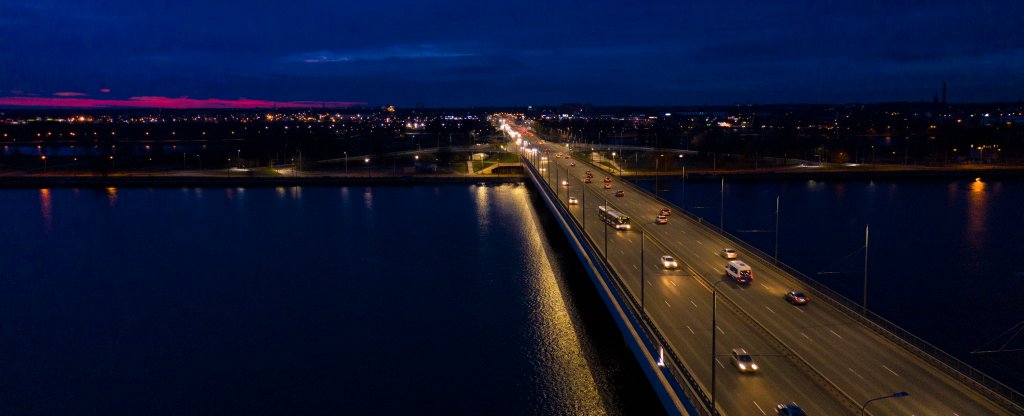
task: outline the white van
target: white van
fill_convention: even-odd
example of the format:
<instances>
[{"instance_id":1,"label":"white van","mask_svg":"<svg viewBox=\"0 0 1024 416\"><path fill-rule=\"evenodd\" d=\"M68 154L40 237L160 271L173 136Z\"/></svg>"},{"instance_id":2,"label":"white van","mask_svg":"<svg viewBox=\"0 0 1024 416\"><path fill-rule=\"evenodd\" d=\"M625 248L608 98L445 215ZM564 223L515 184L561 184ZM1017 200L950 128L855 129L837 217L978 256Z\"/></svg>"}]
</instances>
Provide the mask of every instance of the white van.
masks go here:
<instances>
[{"instance_id":1,"label":"white van","mask_svg":"<svg viewBox=\"0 0 1024 416\"><path fill-rule=\"evenodd\" d=\"M735 280L737 283L742 284L750 283L754 277L751 268L743 262L738 260L733 260L728 262L724 269L727 276Z\"/></svg>"}]
</instances>

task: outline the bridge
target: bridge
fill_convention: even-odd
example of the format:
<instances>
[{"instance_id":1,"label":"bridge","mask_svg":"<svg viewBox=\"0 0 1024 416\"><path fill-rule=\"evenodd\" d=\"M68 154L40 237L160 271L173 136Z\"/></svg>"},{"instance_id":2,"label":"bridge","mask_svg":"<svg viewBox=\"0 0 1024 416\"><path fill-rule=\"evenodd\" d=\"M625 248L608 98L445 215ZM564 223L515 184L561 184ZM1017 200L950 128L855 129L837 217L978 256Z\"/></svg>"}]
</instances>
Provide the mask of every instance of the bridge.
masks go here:
<instances>
[{"instance_id":1,"label":"bridge","mask_svg":"<svg viewBox=\"0 0 1024 416\"><path fill-rule=\"evenodd\" d=\"M673 414L775 415L777 404L795 402L809 415L1024 415L1022 395L883 320L859 309L856 304L776 263L773 259L649 193L620 179L588 161L569 159L569 147L555 143L539 144L538 138L529 134L520 137L519 148L528 178L535 183L570 238L599 288L610 292L604 299L666 408ZM724 247L740 247L739 259L751 266L756 279L742 286L723 274L727 260L719 255ZM610 206L631 218L631 230L619 232L600 219L598 206ZM741 373L729 355L734 348L743 348L760 367L757 372ZM790 290L803 291L812 299L806 306L788 304L783 296ZM665 206L673 209L668 224L655 224L655 218ZM664 269L659 257L669 254L680 263L677 269ZM585 183L586 171L594 172L594 183ZM611 189L604 188L605 177L609 177Z\"/></svg>"}]
</instances>

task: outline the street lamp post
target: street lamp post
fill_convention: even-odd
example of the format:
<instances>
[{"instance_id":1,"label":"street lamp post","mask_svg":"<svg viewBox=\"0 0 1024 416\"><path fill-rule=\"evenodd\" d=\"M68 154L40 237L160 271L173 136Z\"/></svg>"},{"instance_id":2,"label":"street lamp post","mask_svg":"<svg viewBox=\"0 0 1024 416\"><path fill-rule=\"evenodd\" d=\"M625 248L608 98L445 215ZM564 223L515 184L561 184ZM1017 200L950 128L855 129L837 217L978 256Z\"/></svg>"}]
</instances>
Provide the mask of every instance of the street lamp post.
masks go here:
<instances>
[{"instance_id":1,"label":"street lamp post","mask_svg":"<svg viewBox=\"0 0 1024 416\"><path fill-rule=\"evenodd\" d=\"M348 160L347 151L345 152L343 152L345 159L344 157L345 172L347 175L348 171Z\"/></svg>"},{"instance_id":2,"label":"street lamp post","mask_svg":"<svg viewBox=\"0 0 1024 416\"><path fill-rule=\"evenodd\" d=\"M720 203L720 231L724 233L724 176L721 180Z\"/></svg>"},{"instance_id":3,"label":"street lamp post","mask_svg":"<svg viewBox=\"0 0 1024 416\"><path fill-rule=\"evenodd\" d=\"M645 304L644 300L645 298L644 277L644 273L645 265L644 260L645 232L641 227L641 233L640 268L640 295L641 311L645 310Z\"/></svg>"},{"instance_id":4,"label":"street lamp post","mask_svg":"<svg viewBox=\"0 0 1024 416\"><path fill-rule=\"evenodd\" d=\"M891 394L874 398L868 400L862 404L860 414L863 416L866 414L866 406L872 402L885 399L903 397L909 396L909 393L904 391L899 391Z\"/></svg>"},{"instance_id":5,"label":"street lamp post","mask_svg":"<svg viewBox=\"0 0 1024 416\"><path fill-rule=\"evenodd\" d=\"M712 373L711 374L711 411L712 415L717 415L718 413L715 406L716 400L716 376L717 342L717 290L717 285L726 282L726 280L720 280L712 285L713 295L713 300L712 329L711 327L712 335L711 364Z\"/></svg>"},{"instance_id":6,"label":"street lamp post","mask_svg":"<svg viewBox=\"0 0 1024 416\"><path fill-rule=\"evenodd\" d=\"M46 161L47 159L45 155L41 156L41 157L44 167L43 171L45 175L46 172Z\"/></svg>"},{"instance_id":7,"label":"street lamp post","mask_svg":"<svg viewBox=\"0 0 1024 416\"><path fill-rule=\"evenodd\" d=\"M240 154L240 148L239 150L238 148L236 153L238 166L240 168L242 167L241 163Z\"/></svg>"}]
</instances>

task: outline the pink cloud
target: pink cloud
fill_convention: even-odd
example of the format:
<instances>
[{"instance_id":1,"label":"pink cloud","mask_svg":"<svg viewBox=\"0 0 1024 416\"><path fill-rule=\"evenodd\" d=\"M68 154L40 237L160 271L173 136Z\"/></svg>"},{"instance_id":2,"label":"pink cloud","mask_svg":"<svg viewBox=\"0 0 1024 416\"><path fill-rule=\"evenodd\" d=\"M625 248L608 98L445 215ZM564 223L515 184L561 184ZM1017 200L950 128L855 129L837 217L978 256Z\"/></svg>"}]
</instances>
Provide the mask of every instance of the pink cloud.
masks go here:
<instances>
[{"instance_id":1,"label":"pink cloud","mask_svg":"<svg viewBox=\"0 0 1024 416\"><path fill-rule=\"evenodd\" d=\"M58 92L53 94L54 96L61 97L82 97L87 96L89 95L84 93L78 92Z\"/></svg>"},{"instance_id":2,"label":"pink cloud","mask_svg":"<svg viewBox=\"0 0 1024 416\"><path fill-rule=\"evenodd\" d=\"M332 108L353 106L367 104L364 102L320 101L300 101L278 102L262 100L241 98L237 99L225 99L213 98L199 99L184 97L142 96L125 99L105 99L81 98L76 96L55 98L51 97L0 97L0 106L13 107L50 107L73 108L115 108L119 107L142 108L191 109L214 109L218 108L232 109L281 108L302 108L327 106Z\"/></svg>"},{"instance_id":3,"label":"pink cloud","mask_svg":"<svg viewBox=\"0 0 1024 416\"><path fill-rule=\"evenodd\" d=\"M109 93L111 90L108 88L102 88L101 90L100 88L100 92L105 93Z\"/></svg>"}]
</instances>

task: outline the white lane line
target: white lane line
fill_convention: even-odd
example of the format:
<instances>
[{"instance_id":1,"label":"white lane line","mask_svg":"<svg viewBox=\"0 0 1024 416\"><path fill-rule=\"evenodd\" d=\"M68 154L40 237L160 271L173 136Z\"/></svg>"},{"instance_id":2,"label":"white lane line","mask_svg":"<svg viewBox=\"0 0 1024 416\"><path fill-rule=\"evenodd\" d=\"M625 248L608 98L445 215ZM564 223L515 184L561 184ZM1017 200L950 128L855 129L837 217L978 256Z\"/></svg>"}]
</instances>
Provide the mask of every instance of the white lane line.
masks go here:
<instances>
[{"instance_id":1,"label":"white lane line","mask_svg":"<svg viewBox=\"0 0 1024 416\"><path fill-rule=\"evenodd\" d=\"M812 339L804 333L802 332L801 331L801 335L807 339L810 340Z\"/></svg>"},{"instance_id":2,"label":"white lane line","mask_svg":"<svg viewBox=\"0 0 1024 416\"><path fill-rule=\"evenodd\" d=\"M756 401L753 401L754 404L762 414L763 415L767 416L767 413L758 405Z\"/></svg>"},{"instance_id":3,"label":"white lane line","mask_svg":"<svg viewBox=\"0 0 1024 416\"><path fill-rule=\"evenodd\" d=\"M678 286L675 281L670 281L670 282L674 287L678 287Z\"/></svg>"},{"instance_id":4,"label":"white lane line","mask_svg":"<svg viewBox=\"0 0 1024 416\"><path fill-rule=\"evenodd\" d=\"M803 309L804 308L799 308L799 307L795 309L802 313L805 313Z\"/></svg>"},{"instance_id":5,"label":"white lane line","mask_svg":"<svg viewBox=\"0 0 1024 416\"><path fill-rule=\"evenodd\" d=\"M699 240L696 240L694 241L700 245L703 245L703 243Z\"/></svg>"},{"instance_id":6,"label":"white lane line","mask_svg":"<svg viewBox=\"0 0 1024 416\"><path fill-rule=\"evenodd\" d=\"M716 357L715 361L721 366L719 367L725 368L725 367Z\"/></svg>"},{"instance_id":7,"label":"white lane line","mask_svg":"<svg viewBox=\"0 0 1024 416\"><path fill-rule=\"evenodd\" d=\"M623 250L619 249L620 253L623 255L625 254Z\"/></svg>"},{"instance_id":8,"label":"white lane line","mask_svg":"<svg viewBox=\"0 0 1024 416\"><path fill-rule=\"evenodd\" d=\"M854 370L853 369L848 367L848 370L854 374L855 375L862 379L864 379L864 377L859 374Z\"/></svg>"},{"instance_id":9,"label":"white lane line","mask_svg":"<svg viewBox=\"0 0 1024 416\"><path fill-rule=\"evenodd\" d=\"M839 334L834 331L830 329L829 331L841 339L843 338L839 335Z\"/></svg>"},{"instance_id":10,"label":"white lane line","mask_svg":"<svg viewBox=\"0 0 1024 416\"><path fill-rule=\"evenodd\" d=\"M716 326L716 327L720 333L725 334L724 330L721 329L720 326Z\"/></svg>"},{"instance_id":11,"label":"white lane line","mask_svg":"<svg viewBox=\"0 0 1024 416\"><path fill-rule=\"evenodd\" d=\"M884 368L891 373L896 376L899 377L899 374L895 372L891 369L884 365L882 365L883 367Z\"/></svg>"},{"instance_id":12,"label":"white lane line","mask_svg":"<svg viewBox=\"0 0 1024 416\"><path fill-rule=\"evenodd\" d=\"M681 240L678 240L676 241L680 244L684 244L685 243Z\"/></svg>"},{"instance_id":13,"label":"white lane line","mask_svg":"<svg viewBox=\"0 0 1024 416\"><path fill-rule=\"evenodd\" d=\"M664 301L665 304L670 308L671 308L671 305L666 301Z\"/></svg>"},{"instance_id":14,"label":"white lane line","mask_svg":"<svg viewBox=\"0 0 1024 416\"><path fill-rule=\"evenodd\" d=\"M692 328L687 325L687 327L686 325L687 329L692 333L690 334L695 334L695 333Z\"/></svg>"},{"instance_id":15,"label":"white lane line","mask_svg":"<svg viewBox=\"0 0 1024 416\"><path fill-rule=\"evenodd\" d=\"M766 306L765 307L766 309L772 313L775 314L775 313L770 307Z\"/></svg>"},{"instance_id":16,"label":"white lane line","mask_svg":"<svg viewBox=\"0 0 1024 416\"><path fill-rule=\"evenodd\" d=\"M648 285L653 287L654 286L652 282L649 280L647 280L647 283Z\"/></svg>"},{"instance_id":17,"label":"white lane line","mask_svg":"<svg viewBox=\"0 0 1024 416\"><path fill-rule=\"evenodd\" d=\"M694 302L691 300L690 302L693 306L694 308L698 308L698 305Z\"/></svg>"},{"instance_id":18,"label":"white lane line","mask_svg":"<svg viewBox=\"0 0 1024 416\"><path fill-rule=\"evenodd\" d=\"M632 267L635 267L633 268L639 271L639 267L638 269L637 265L633 264Z\"/></svg>"}]
</instances>

